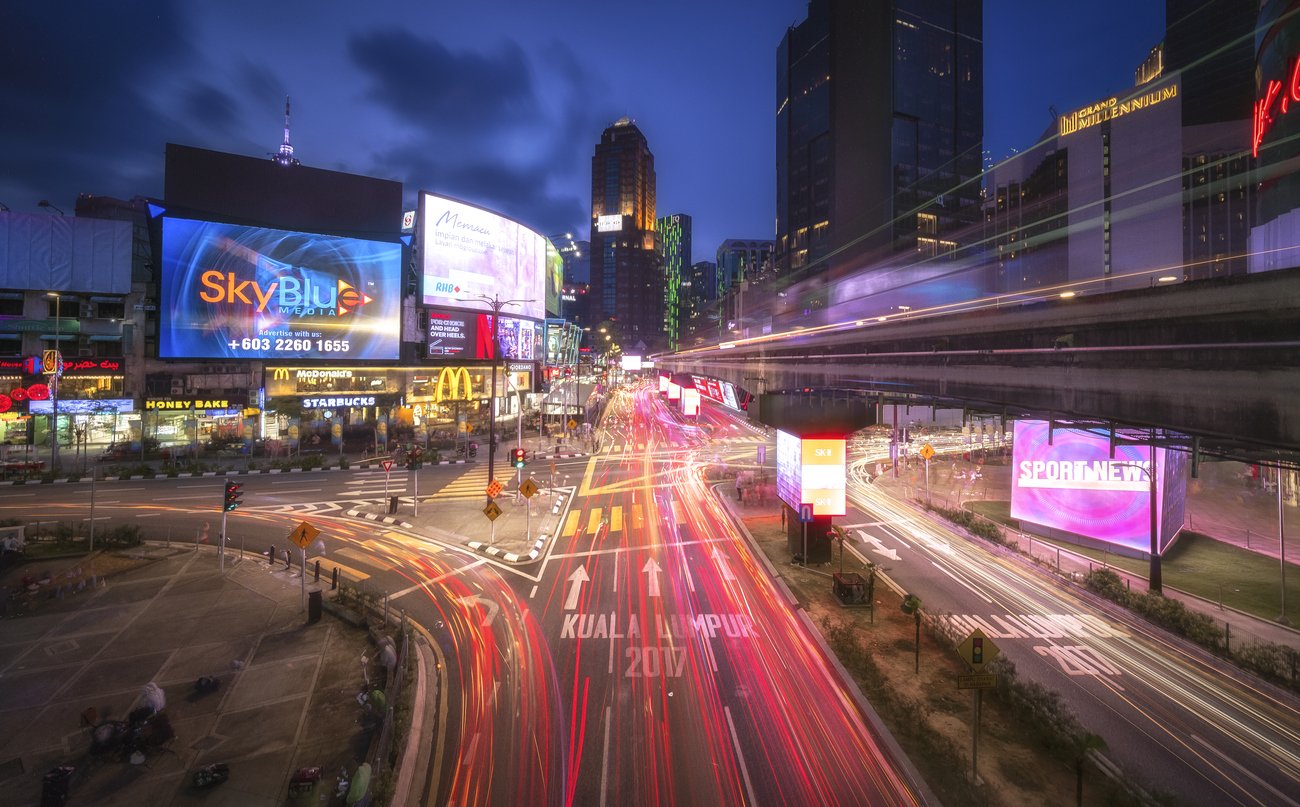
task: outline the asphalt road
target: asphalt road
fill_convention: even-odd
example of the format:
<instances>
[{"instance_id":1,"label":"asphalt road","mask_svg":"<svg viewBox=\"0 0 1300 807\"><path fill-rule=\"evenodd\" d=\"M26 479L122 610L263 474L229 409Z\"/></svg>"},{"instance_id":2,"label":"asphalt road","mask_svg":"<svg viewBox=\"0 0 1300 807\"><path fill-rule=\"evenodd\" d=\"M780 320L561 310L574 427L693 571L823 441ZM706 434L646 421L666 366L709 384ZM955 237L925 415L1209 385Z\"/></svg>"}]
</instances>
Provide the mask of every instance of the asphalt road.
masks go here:
<instances>
[{"instance_id":1,"label":"asphalt road","mask_svg":"<svg viewBox=\"0 0 1300 807\"><path fill-rule=\"evenodd\" d=\"M913 785L841 685L811 634L704 484L702 467L719 462L751 462L762 436L711 404L693 424L670 412L655 392L613 397L602 453L590 459L559 461L557 473L578 488L558 534L539 564L519 569L469 553L455 542L342 517L349 505L385 496L383 474L360 471L243 476L245 505L228 519L232 545L286 547L288 530L304 519L321 528L324 552L312 551L326 573L335 565L429 629L443 651L450 696L444 722L449 740L430 803L568 804L747 803L908 803L918 799ZM854 467L847 524L857 553L887 566L893 579L921 596L929 613L949 613L962 631L980 626L1027 677L1060 692L1089 728L1106 738L1114 765L1188 804L1295 804L1300 787L1300 713L1293 698L1226 668L1214 659L1015 560L972 544L863 482L875 458ZM94 488L96 525L138 523L178 541L217 540L223 477L98 482ZM0 488L0 518L74 522L90 518L90 484ZM428 466L418 474L422 496L466 474L469 466ZM408 473L395 471L386 494L410 496L416 487Z\"/></svg>"}]
</instances>

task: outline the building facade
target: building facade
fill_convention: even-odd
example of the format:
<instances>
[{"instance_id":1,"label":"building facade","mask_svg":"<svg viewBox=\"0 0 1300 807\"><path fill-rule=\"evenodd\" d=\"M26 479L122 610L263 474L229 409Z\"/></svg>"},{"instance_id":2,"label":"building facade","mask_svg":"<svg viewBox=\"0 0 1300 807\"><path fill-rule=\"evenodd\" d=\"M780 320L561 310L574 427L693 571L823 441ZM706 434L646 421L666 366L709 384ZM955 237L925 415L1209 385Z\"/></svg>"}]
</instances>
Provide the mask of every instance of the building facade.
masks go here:
<instances>
[{"instance_id":1,"label":"building facade","mask_svg":"<svg viewBox=\"0 0 1300 807\"><path fill-rule=\"evenodd\" d=\"M644 135L632 121L625 116L603 131L592 160L592 198L590 283L594 318L616 320L622 346L632 353L663 346L663 277L655 245L656 219L656 192L654 159Z\"/></svg>"},{"instance_id":2,"label":"building facade","mask_svg":"<svg viewBox=\"0 0 1300 807\"><path fill-rule=\"evenodd\" d=\"M953 232L979 220L982 131L982 2L901 0L810 0L807 20L788 30L777 50L776 142L777 200L775 269L779 276L802 277L841 265L860 264L874 257L910 250L936 256L955 251Z\"/></svg>"},{"instance_id":3,"label":"building facade","mask_svg":"<svg viewBox=\"0 0 1300 807\"><path fill-rule=\"evenodd\" d=\"M656 244L663 270L664 313L663 328L667 349L676 350L682 340L684 322L689 315L690 273L692 251L692 221L689 215L673 214L658 219Z\"/></svg>"}]
</instances>

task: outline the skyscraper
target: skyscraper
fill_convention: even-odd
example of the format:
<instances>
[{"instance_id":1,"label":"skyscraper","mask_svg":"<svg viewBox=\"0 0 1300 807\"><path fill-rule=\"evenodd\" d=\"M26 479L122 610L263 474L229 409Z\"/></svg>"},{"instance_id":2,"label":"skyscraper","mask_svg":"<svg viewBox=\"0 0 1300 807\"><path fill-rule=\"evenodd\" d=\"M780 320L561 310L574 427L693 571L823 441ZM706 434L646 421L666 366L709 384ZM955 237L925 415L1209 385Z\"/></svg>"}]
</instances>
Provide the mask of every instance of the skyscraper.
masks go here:
<instances>
[{"instance_id":1,"label":"skyscraper","mask_svg":"<svg viewBox=\"0 0 1300 807\"><path fill-rule=\"evenodd\" d=\"M591 265L590 276L594 318L615 320L621 346L629 350L640 351L639 342L650 348L664 346L663 325L663 278L655 245L655 180L654 159L645 137L634 123L624 116L603 132L592 161Z\"/></svg>"},{"instance_id":2,"label":"skyscraper","mask_svg":"<svg viewBox=\"0 0 1300 807\"><path fill-rule=\"evenodd\" d=\"M681 341L684 322L688 318L690 307L689 296L691 279L692 221L690 215L674 214L657 220L657 246L663 269L664 311L663 331L669 350L676 350Z\"/></svg>"},{"instance_id":3,"label":"skyscraper","mask_svg":"<svg viewBox=\"0 0 1300 807\"><path fill-rule=\"evenodd\" d=\"M869 253L916 250L926 255L941 255L955 250L953 231L977 219L982 142L982 0L810 0L807 20L788 30L777 49L776 140L777 185L776 270L779 275L801 275L824 271L830 258L838 265L864 261Z\"/></svg>"}]
</instances>

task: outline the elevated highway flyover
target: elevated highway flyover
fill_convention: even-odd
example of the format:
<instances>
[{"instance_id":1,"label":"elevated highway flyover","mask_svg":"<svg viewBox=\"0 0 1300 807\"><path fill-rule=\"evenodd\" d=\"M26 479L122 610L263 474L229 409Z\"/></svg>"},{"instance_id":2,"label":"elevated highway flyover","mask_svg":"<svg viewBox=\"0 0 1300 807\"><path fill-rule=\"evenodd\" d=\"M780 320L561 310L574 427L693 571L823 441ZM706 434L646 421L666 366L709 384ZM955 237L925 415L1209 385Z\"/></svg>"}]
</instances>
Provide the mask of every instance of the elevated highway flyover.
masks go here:
<instances>
[{"instance_id":1,"label":"elevated highway flyover","mask_svg":"<svg viewBox=\"0 0 1300 807\"><path fill-rule=\"evenodd\" d=\"M945 407L1107 424L1117 429L1159 430L1196 444L1202 453L1253 461L1300 463L1300 268L1281 271L1006 306L989 304L977 310L920 309L723 342L656 357L656 368L727 380L755 394L803 395L811 407L834 398L861 396L880 402Z\"/></svg>"}]
</instances>

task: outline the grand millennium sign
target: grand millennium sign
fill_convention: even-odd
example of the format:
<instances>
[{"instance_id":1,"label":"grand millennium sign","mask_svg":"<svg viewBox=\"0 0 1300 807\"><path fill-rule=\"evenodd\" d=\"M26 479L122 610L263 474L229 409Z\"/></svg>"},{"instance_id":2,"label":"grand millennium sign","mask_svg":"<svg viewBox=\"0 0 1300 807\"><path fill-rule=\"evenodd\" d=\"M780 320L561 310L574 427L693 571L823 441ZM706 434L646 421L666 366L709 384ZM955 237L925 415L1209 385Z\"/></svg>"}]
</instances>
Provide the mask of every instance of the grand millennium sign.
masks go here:
<instances>
[{"instance_id":1,"label":"grand millennium sign","mask_svg":"<svg viewBox=\"0 0 1300 807\"><path fill-rule=\"evenodd\" d=\"M1063 137L1099 124L1160 103L1177 97L1178 84L1172 84L1147 91L1139 95L1121 100L1116 96L1085 107L1063 116L1059 120L1059 135Z\"/></svg>"}]
</instances>

